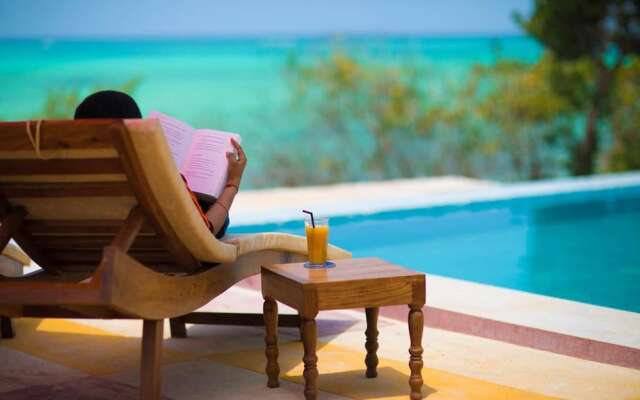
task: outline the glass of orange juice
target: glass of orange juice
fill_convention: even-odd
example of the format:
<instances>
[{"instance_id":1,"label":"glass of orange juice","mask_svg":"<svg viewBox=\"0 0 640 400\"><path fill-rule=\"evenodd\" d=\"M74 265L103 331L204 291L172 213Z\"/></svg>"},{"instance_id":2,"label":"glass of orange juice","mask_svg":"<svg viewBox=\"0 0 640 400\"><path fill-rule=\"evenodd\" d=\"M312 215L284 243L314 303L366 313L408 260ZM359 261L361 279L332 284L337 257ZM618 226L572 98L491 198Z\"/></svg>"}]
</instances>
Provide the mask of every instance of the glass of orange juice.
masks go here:
<instances>
[{"instance_id":1,"label":"glass of orange juice","mask_svg":"<svg viewBox=\"0 0 640 400\"><path fill-rule=\"evenodd\" d=\"M310 268L320 268L332 266L332 263L327 262L327 254L329 231L329 218L325 217L316 217L312 220L309 215L305 220L305 231L307 240L308 256L309 262L304 265Z\"/></svg>"}]
</instances>

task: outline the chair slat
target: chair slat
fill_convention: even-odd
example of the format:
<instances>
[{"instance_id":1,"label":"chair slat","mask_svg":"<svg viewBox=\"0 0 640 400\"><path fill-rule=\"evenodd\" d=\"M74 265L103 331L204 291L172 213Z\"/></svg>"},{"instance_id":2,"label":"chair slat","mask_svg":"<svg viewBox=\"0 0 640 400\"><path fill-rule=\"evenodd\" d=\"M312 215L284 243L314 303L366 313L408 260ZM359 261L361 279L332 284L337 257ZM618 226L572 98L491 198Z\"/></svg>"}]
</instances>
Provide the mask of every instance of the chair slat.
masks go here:
<instances>
[{"instance_id":1,"label":"chair slat","mask_svg":"<svg viewBox=\"0 0 640 400\"><path fill-rule=\"evenodd\" d=\"M68 261L73 261L90 262L94 263L93 266L94 269L101 259L102 257L102 249L84 249L80 250L71 248L65 249L55 249L46 251L47 256L51 259L60 262L61 264Z\"/></svg>"},{"instance_id":2,"label":"chair slat","mask_svg":"<svg viewBox=\"0 0 640 400\"><path fill-rule=\"evenodd\" d=\"M121 125L121 121L107 120L85 120L72 122L66 121L43 121L40 130L40 150L91 149L97 149L112 148L112 130ZM2 139L0 143L0 151L15 151L34 150L33 145L28 138L26 128L26 121L2 123ZM36 122L31 122L32 133L35 134Z\"/></svg>"},{"instance_id":3,"label":"chair slat","mask_svg":"<svg viewBox=\"0 0 640 400\"><path fill-rule=\"evenodd\" d=\"M114 235L106 235L104 236L34 236L34 243L47 250L60 249L89 249L100 250L112 242ZM163 240L158 237L137 237L132 246L132 249L141 250L162 250L164 245Z\"/></svg>"},{"instance_id":4,"label":"chair slat","mask_svg":"<svg viewBox=\"0 0 640 400\"><path fill-rule=\"evenodd\" d=\"M137 203L136 197L108 197L88 196L86 197L63 197L31 198L15 197L10 199L14 206L22 206L28 210L27 218L49 220L57 220L61 219L74 220L101 219L125 219L129 212Z\"/></svg>"},{"instance_id":5,"label":"chair slat","mask_svg":"<svg viewBox=\"0 0 640 400\"><path fill-rule=\"evenodd\" d=\"M48 175L71 174L77 175L98 174L115 174L123 172L121 161L117 158L98 158L94 159L52 159L48 160L34 159L0 159L0 176L31 175Z\"/></svg>"},{"instance_id":6,"label":"chair slat","mask_svg":"<svg viewBox=\"0 0 640 400\"><path fill-rule=\"evenodd\" d=\"M32 233L35 237L40 236L61 235L109 235L113 236L119 230L123 223L123 220L104 219L98 220L93 219L77 220L49 220L27 219L24 223L25 229ZM151 235L155 233L151 225L144 224L141 230L142 235Z\"/></svg>"},{"instance_id":7,"label":"chair slat","mask_svg":"<svg viewBox=\"0 0 640 400\"><path fill-rule=\"evenodd\" d=\"M81 263L85 263L90 264L92 269L96 267L102 259L103 249L54 249L46 252L47 256L61 264L65 269L66 264ZM174 263L169 253L164 250L151 250L147 251L143 250L132 249L128 254L140 262L147 264L152 268L154 263Z\"/></svg>"},{"instance_id":8,"label":"chair slat","mask_svg":"<svg viewBox=\"0 0 640 400\"><path fill-rule=\"evenodd\" d=\"M87 197L91 196L110 197L135 196L127 182L59 182L51 183L29 182L8 182L1 185L0 190L4 193L5 197L25 197L29 198L34 197Z\"/></svg>"}]
</instances>

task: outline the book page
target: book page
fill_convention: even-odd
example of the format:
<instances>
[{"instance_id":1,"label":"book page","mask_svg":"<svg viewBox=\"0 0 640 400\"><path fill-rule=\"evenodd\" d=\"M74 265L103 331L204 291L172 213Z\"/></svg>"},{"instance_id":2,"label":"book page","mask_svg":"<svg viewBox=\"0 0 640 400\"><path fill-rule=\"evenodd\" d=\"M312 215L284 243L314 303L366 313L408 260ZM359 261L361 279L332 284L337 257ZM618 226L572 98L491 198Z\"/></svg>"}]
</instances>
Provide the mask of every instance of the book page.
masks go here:
<instances>
[{"instance_id":1,"label":"book page","mask_svg":"<svg viewBox=\"0 0 640 400\"><path fill-rule=\"evenodd\" d=\"M149 118L154 118L158 119L163 129L164 134L169 146L173 158L180 172L184 174L184 166L195 131L191 126L179 120L157 111L153 111L149 114Z\"/></svg>"},{"instance_id":2,"label":"book page","mask_svg":"<svg viewBox=\"0 0 640 400\"><path fill-rule=\"evenodd\" d=\"M226 183L228 168L228 161L226 157L226 152L233 152L234 148L230 142L230 138L233 138L240 143L241 138L238 134L220 131L202 129L195 131L191 148L185 162L184 174L192 191L215 197L217 198L222 192Z\"/></svg>"}]
</instances>

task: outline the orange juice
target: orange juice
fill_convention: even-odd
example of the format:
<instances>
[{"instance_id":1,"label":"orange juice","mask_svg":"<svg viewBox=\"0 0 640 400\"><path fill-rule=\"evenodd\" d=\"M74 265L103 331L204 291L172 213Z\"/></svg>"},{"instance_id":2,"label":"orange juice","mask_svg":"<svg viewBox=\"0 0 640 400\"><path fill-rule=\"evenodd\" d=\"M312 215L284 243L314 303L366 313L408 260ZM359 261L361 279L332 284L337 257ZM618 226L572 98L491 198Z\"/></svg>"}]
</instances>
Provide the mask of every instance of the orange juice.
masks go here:
<instances>
[{"instance_id":1,"label":"orange juice","mask_svg":"<svg viewBox=\"0 0 640 400\"><path fill-rule=\"evenodd\" d=\"M323 265L327 260L327 250L329 231L329 225L316 225L315 228L310 225L306 225L305 228L307 240L308 254L309 262L313 265Z\"/></svg>"}]
</instances>

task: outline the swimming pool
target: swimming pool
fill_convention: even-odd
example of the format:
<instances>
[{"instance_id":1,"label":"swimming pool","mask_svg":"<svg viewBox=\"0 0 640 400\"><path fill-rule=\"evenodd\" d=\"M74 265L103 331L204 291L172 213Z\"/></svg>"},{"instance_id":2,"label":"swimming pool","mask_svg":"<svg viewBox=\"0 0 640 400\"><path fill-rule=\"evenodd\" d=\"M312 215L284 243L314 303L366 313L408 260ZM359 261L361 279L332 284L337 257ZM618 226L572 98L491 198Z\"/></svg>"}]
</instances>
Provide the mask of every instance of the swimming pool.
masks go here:
<instances>
[{"instance_id":1,"label":"swimming pool","mask_svg":"<svg viewBox=\"0 0 640 400\"><path fill-rule=\"evenodd\" d=\"M377 256L424 272L636 312L640 312L640 186L592 190L476 202L345 217L331 218L331 242L352 251L355 257ZM276 231L304 234L301 220L282 223L244 226L231 229L233 233Z\"/></svg>"}]
</instances>

